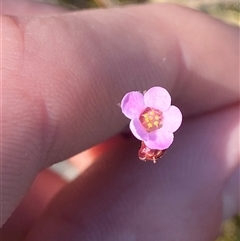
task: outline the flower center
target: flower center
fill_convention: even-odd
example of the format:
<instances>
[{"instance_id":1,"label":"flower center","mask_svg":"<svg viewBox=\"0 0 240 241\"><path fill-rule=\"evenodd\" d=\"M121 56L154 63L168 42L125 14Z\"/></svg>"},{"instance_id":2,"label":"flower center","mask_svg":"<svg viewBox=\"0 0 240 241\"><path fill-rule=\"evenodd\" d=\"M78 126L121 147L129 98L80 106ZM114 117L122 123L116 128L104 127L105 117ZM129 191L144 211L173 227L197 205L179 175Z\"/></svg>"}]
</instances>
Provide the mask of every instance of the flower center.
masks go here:
<instances>
[{"instance_id":1,"label":"flower center","mask_svg":"<svg viewBox=\"0 0 240 241\"><path fill-rule=\"evenodd\" d=\"M147 107L140 116L139 119L142 125L143 125L147 132L149 132L153 131L162 127L162 125L163 113L161 111L148 107Z\"/></svg>"}]
</instances>

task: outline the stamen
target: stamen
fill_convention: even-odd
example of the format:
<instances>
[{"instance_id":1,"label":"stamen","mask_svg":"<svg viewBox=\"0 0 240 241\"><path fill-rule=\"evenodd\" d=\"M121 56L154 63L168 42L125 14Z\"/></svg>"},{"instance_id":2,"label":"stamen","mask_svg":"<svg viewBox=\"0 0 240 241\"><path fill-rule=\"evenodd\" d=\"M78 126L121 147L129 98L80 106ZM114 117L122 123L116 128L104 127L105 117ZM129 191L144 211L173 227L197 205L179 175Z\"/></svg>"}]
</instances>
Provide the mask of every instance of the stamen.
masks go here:
<instances>
[{"instance_id":1,"label":"stamen","mask_svg":"<svg viewBox=\"0 0 240 241\"><path fill-rule=\"evenodd\" d=\"M153 131L162 127L162 123L163 113L160 111L149 107L148 106L140 116L139 119L141 123L145 128L148 132L149 132Z\"/></svg>"}]
</instances>

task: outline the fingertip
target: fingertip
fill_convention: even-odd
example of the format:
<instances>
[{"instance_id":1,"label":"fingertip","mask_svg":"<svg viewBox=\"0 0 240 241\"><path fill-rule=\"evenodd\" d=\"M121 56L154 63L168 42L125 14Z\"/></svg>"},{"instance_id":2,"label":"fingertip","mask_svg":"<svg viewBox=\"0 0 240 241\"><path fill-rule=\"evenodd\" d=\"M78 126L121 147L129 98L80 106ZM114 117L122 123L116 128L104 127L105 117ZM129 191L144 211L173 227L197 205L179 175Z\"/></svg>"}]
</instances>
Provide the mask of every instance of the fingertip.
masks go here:
<instances>
[{"instance_id":1,"label":"fingertip","mask_svg":"<svg viewBox=\"0 0 240 241\"><path fill-rule=\"evenodd\" d=\"M65 181L59 176L49 170L44 170L37 176L30 189L27 194L16 209L8 220L3 226L0 231L2 240L23 240L24 238L35 223L43 213L46 207L56 194L66 185L66 181Z\"/></svg>"}]
</instances>

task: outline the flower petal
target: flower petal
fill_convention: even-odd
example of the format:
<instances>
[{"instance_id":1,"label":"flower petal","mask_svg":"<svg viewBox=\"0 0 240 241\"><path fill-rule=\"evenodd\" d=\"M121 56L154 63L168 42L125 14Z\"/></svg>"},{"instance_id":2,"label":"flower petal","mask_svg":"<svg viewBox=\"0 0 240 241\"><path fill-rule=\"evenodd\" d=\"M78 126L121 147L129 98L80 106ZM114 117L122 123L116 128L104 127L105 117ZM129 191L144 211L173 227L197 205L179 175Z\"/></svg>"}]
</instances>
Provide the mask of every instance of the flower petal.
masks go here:
<instances>
[{"instance_id":1,"label":"flower petal","mask_svg":"<svg viewBox=\"0 0 240 241\"><path fill-rule=\"evenodd\" d=\"M130 129L134 136L138 139L142 141L145 141L149 139L149 134L143 126L139 120L140 119L134 118L136 119L131 120L130 125Z\"/></svg>"},{"instance_id":2,"label":"flower petal","mask_svg":"<svg viewBox=\"0 0 240 241\"><path fill-rule=\"evenodd\" d=\"M167 90L161 87L151 87L144 95L144 100L146 107L151 107L161 111L165 111L168 110L171 104L171 97Z\"/></svg>"},{"instance_id":3,"label":"flower petal","mask_svg":"<svg viewBox=\"0 0 240 241\"><path fill-rule=\"evenodd\" d=\"M128 93L123 97L123 98L121 102L121 108L124 115L129 119L138 118L143 111L145 107L144 103L143 94L137 91L133 91Z\"/></svg>"},{"instance_id":4,"label":"flower petal","mask_svg":"<svg viewBox=\"0 0 240 241\"><path fill-rule=\"evenodd\" d=\"M152 148L150 149L164 150L168 148L172 143L174 138L173 133L168 132L164 131L162 128L150 133L150 139L148 141L144 141L147 147Z\"/></svg>"},{"instance_id":5,"label":"flower petal","mask_svg":"<svg viewBox=\"0 0 240 241\"><path fill-rule=\"evenodd\" d=\"M168 110L163 113L163 125L162 127L165 131L174 132L179 128L182 122L182 114L180 110L175 106L171 106Z\"/></svg>"}]
</instances>

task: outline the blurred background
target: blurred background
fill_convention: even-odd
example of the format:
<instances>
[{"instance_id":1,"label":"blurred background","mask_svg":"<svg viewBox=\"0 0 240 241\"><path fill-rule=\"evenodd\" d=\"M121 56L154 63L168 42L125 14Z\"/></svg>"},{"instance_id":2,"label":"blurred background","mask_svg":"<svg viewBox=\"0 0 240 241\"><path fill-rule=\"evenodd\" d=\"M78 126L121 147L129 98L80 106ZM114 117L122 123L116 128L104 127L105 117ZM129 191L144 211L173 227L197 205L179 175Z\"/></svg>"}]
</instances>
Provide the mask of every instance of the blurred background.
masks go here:
<instances>
[{"instance_id":1,"label":"blurred background","mask_svg":"<svg viewBox=\"0 0 240 241\"><path fill-rule=\"evenodd\" d=\"M42 2L46 2L54 4L60 4L65 6L71 9L75 9L98 8L108 8L117 6L130 4L147 3L147 2L152 3L161 3L165 2L170 3L175 3L188 6L189 7L197 9L210 14L216 17L223 19L228 22L239 25L239 12L240 0L36 0Z\"/></svg>"},{"instance_id":2,"label":"blurred background","mask_svg":"<svg viewBox=\"0 0 240 241\"><path fill-rule=\"evenodd\" d=\"M59 4L70 9L74 10L78 9L97 8L109 8L124 5L131 4L148 3L164 3L162 2L181 4L201 11L227 22L231 24L240 26L240 0L36 0L42 2L47 2L53 4ZM90 161L82 163L77 162L78 158L77 156L58 164L54 165L51 169L59 174L66 179L70 181L74 179L84 171L88 167L93 163L94 159L87 152L81 154L81 158ZM238 215L227 221L223 224L222 233L216 241L240 241L240 215ZM88 155L87 158L83 155Z\"/></svg>"}]
</instances>

